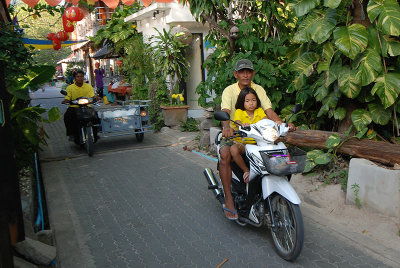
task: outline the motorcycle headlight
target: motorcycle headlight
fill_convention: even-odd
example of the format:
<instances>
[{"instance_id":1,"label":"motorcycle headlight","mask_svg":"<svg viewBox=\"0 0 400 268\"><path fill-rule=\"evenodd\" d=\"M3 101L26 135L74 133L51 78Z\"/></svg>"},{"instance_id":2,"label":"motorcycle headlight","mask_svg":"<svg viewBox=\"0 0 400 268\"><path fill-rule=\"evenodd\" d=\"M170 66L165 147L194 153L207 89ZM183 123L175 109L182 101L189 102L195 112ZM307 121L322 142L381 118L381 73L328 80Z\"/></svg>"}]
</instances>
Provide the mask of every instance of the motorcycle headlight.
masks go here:
<instances>
[{"instance_id":1,"label":"motorcycle headlight","mask_svg":"<svg viewBox=\"0 0 400 268\"><path fill-rule=\"evenodd\" d=\"M84 99L79 99L78 102L79 105L84 105L89 103L89 99L83 98Z\"/></svg>"},{"instance_id":2,"label":"motorcycle headlight","mask_svg":"<svg viewBox=\"0 0 400 268\"><path fill-rule=\"evenodd\" d=\"M262 135L263 139L268 141L273 142L279 138L279 134L276 128L270 126L266 126L266 127L262 129Z\"/></svg>"}]
</instances>

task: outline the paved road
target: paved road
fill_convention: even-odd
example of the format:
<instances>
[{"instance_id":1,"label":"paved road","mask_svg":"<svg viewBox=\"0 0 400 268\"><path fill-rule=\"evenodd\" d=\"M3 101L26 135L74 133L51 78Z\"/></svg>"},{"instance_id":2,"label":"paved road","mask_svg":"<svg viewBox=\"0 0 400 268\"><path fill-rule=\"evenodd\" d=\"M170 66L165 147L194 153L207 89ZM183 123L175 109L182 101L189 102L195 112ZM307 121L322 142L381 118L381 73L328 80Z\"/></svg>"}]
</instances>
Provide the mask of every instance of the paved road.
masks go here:
<instances>
[{"instance_id":1,"label":"paved road","mask_svg":"<svg viewBox=\"0 0 400 268\"><path fill-rule=\"evenodd\" d=\"M40 155L50 221L55 237L58 267L215 267L225 259L230 259L222 267L389 267L372 253L356 247L357 241L350 241L345 237L313 219L308 212L303 210L305 227L305 244L301 255L293 264L280 259L274 251L268 231L252 227L241 227L224 218L218 203L207 189L205 179L202 174L203 167L215 167L215 162L194 153L182 150L182 144L194 137L173 131L161 134L150 134L145 136L145 142L141 144L131 140L125 144L117 137L118 147L104 139L95 145L95 153L93 157L88 157L66 141L65 136L61 135L63 124L53 124L46 128L50 136L49 147Z\"/></svg>"}]
</instances>

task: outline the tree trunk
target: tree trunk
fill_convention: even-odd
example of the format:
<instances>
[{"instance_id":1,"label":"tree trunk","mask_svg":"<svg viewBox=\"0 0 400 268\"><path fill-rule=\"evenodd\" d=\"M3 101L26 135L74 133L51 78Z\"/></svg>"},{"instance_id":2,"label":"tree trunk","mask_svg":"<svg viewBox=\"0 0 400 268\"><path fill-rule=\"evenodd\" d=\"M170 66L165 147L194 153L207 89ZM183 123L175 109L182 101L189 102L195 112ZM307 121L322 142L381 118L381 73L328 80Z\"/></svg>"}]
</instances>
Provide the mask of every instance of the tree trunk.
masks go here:
<instances>
[{"instance_id":1,"label":"tree trunk","mask_svg":"<svg viewBox=\"0 0 400 268\"><path fill-rule=\"evenodd\" d=\"M364 139L359 141L357 138L352 138L344 143L339 147L337 152L348 155L367 159L388 165L400 164L400 145L379 141L373 141ZM338 133L333 132L314 130L297 130L293 132L289 132L285 137L281 137L280 140L294 145L317 148L326 149L325 143L329 136L333 134L342 135Z\"/></svg>"}]
</instances>

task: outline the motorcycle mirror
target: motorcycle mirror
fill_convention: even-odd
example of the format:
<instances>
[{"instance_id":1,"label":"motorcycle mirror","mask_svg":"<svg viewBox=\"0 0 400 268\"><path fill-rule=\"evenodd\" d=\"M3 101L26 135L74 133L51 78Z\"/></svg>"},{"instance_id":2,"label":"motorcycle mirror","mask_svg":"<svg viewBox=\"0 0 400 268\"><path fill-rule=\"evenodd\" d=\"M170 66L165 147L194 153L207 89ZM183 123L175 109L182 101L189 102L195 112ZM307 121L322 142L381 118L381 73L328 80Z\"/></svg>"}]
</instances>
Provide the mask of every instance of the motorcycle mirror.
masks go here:
<instances>
[{"instance_id":1,"label":"motorcycle mirror","mask_svg":"<svg viewBox=\"0 0 400 268\"><path fill-rule=\"evenodd\" d=\"M293 106L292 110L292 114L296 114L296 113L300 112L300 111L302 108L302 104L297 104Z\"/></svg>"},{"instance_id":2,"label":"motorcycle mirror","mask_svg":"<svg viewBox=\"0 0 400 268\"><path fill-rule=\"evenodd\" d=\"M226 121L230 120L230 117L228 113L223 111L219 111L214 113L214 118L219 121Z\"/></svg>"},{"instance_id":3,"label":"motorcycle mirror","mask_svg":"<svg viewBox=\"0 0 400 268\"><path fill-rule=\"evenodd\" d=\"M68 93L64 90L60 90L60 92L61 94L66 96L67 94Z\"/></svg>"}]
</instances>

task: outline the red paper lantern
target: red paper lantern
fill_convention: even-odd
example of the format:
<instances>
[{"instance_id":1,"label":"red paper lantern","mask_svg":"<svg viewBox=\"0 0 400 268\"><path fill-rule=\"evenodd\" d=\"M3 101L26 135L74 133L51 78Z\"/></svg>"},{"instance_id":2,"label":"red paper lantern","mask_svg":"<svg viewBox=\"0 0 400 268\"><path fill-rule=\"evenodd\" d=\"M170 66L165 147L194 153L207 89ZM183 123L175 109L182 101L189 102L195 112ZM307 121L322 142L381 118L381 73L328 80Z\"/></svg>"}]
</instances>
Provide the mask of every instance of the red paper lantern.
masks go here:
<instances>
[{"instance_id":1,"label":"red paper lantern","mask_svg":"<svg viewBox=\"0 0 400 268\"><path fill-rule=\"evenodd\" d=\"M23 0L23 2L27 4L29 7L34 8L34 6L40 1L38 0Z\"/></svg>"},{"instance_id":2,"label":"red paper lantern","mask_svg":"<svg viewBox=\"0 0 400 268\"><path fill-rule=\"evenodd\" d=\"M59 50L61 48L61 44L60 40L56 37L54 37L53 42L53 46L54 50Z\"/></svg>"},{"instance_id":3,"label":"red paper lantern","mask_svg":"<svg viewBox=\"0 0 400 268\"><path fill-rule=\"evenodd\" d=\"M114 9L118 6L119 2L119 0L103 0L103 1L109 8Z\"/></svg>"},{"instance_id":4,"label":"red paper lantern","mask_svg":"<svg viewBox=\"0 0 400 268\"><path fill-rule=\"evenodd\" d=\"M56 35L55 33L48 33L47 36L48 41L49 40L53 40Z\"/></svg>"},{"instance_id":5,"label":"red paper lantern","mask_svg":"<svg viewBox=\"0 0 400 268\"><path fill-rule=\"evenodd\" d=\"M56 6L61 3L62 0L44 0L51 6Z\"/></svg>"},{"instance_id":6,"label":"red paper lantern","mask_svg":"<svg viewBox=\"0 0 400 268\"><path fill-rule=\"evenodd\" d=\"M67 32L63 31L59 31L58 33L57 31L56 37L61 41L67 41L69 38L69 34Z\"/></svg>"},{"instance_id":7,"label":"red paper lantern","mask_svg":"<svg viewBox=\"0 0 400 268\"><path fill-rule=\"evenodd\" d=\"M136 0L122 0L123 4L129 6L133 4Z\"/></svg>"},{"instance_id":8,"label":"red paper lantern","mask_svg":"<svg viewBox=\"0 0 400 268\"><path fill-rule=\"evenodd\" d=\"M73 21L78 21L80 15L78 14L82 11L77 7L70 7L66 9L65 14L68 20Z\"/></svg>"},{"instance_id":9,"label":"red paper lantern","mask_svg":"<svg viewBox=\"0 0 400 268\"><path fill-rule=\"evenodd\" d=\"M62 16L63 23L63 27L65 32L73 32L74 30L74 26L72 21L68 20L68 19L64 13Z\"/></svg>"},{"instance_id":10,"label":"red paper lantern","mask_svg":"<svg viewBox=\"0 0 400 268\"><path fill-rule=\"evenodd\" d=\"M81 21L85 16L84 11L81 9L79 9L79 11L78 20L76 21Z\"/></svg>"},{"instance_id":11,"label":"red paper lantern","mask_svg":"<svg viewBox=\"0 0 400 268\"><path fill-rule=\"evenodd\" d=\"M122 60L117 60L116 63L118 67L121 67L123 63Z\"/></svg>"}]
</instances>

